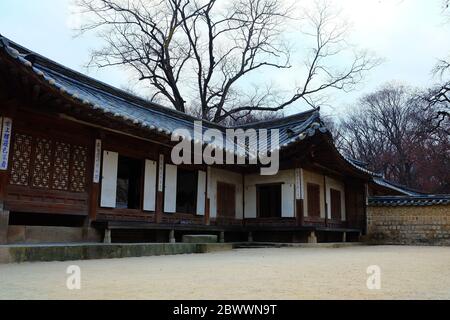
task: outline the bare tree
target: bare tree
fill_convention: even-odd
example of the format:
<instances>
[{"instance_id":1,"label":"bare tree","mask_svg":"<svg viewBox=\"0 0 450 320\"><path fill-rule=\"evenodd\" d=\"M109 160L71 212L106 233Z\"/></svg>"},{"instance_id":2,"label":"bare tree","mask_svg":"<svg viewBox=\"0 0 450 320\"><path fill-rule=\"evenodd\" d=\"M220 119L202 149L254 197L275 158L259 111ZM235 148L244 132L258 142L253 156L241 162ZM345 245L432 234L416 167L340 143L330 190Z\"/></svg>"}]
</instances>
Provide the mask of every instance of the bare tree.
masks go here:
<instances>
[{"instance_id":1,"label":"bare tree","mask_svg":"<svg viewBox=\"0 0 450 320\"><path fill-rule=\"evenodd\" d=\"M182 112L197 108L201 111L202 118L221 123L230 118L234 121L247 117L250 113L280 111L297 101L303 101L315 107L315 96L331 89L350 90L360 81L365 73L379 62L366 53L353 50L353 55L342 68L334 68L330 60L350 48L345 41L346 27L336 22L337 17L326 2L322 2L304 17L310 27L305 34L314 39L314 46L309 51L304 70L304 81L290 94L285 95L271 85L250 88L244 78L258 71L267 71L291 68L291 45L284 39L285 27L293 19L290 15L292 9L275 0L231 0L219 2L215 0L77 0L88 20L81 28L81 32L96 30L106 45L93 52L90 64L98 67L123 66L130 68L139 75L139 80L146 81L154 96L163 96L170 105Z\"/></svg>"},{"instance_id":2,"label":"bare tree","mask_svg":"<svg viewBox=\"0 0 450 320\"><path fill-rule=\"evenodd\" d=\"M434 124L429 130L435 130L439 128L443 129L446 134L450 136L450 56L446 59L440 59L432 71L435 77L438 77L440 83L421 95L422 99L426 101L425 110L427 112L430 122ZM449 13L450 0L443 0L442 5L444 15L448 15Z\"/></svg>"},{"instance_id":3,"label":"bare tree","mask_svg":"<svg viewBox=\"0 0 450 320\"><path fill-rule=\"evenodd\" d=\"M424 94L422 96L426 102L424 110L429 118L429 122L433 124L429 129L429 130L433 131L439 128L443 130L447 135L450 135L450 81L440 84L429 90Z\"/></svg>"},{"instance_id":4,"label":"bare tree","mask_svg":"<svg viewBox=\"0 0 450 320\"><path fill-rule=\"evenodd\" d=\"M433 111L425 108L424 101L416 98L417 93L403 86L394 84L388 84L379 90L362 98L356 107L342 121L339 128L342 136L342 149L345 154L368 163L371 170L382 173L389 179L405 185L433 192L450 192L450 173L447 169L450 165L450 136L441 128L437 128L432 120Z\"/></svg>"}]
</instances>

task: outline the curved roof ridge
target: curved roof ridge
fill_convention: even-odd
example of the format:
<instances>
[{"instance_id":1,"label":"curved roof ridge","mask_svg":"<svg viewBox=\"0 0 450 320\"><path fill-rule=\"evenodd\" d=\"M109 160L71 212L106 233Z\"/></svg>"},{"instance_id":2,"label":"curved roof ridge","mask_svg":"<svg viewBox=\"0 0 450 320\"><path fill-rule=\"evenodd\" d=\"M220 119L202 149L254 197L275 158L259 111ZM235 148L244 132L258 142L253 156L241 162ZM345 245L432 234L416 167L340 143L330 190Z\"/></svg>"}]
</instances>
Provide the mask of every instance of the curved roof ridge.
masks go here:
<instances>
[{"instance_id":1,"label":"curved roof ridge","mask_svg":"<svg viewBox=\"0 0 450 320\"><path fill-rule=\"evenodd\" d=\"M310 118L310 116L315 115L320 116L319 109L312 109L305 111L301 112L288 116L280 118L267 120L257 121L252 122L245 124L233 126L230 127L235 129L242 128L259 126L263 126L270 127L270 125L274 126L278 124L281 126L290 125L301 120L302 122Z\"/></svg>"},{"instance_id":2,"label":"curved roof ridge","mask_svg":"<svg viewBox=\"0 0 450 320\"><path fill-rule=\"evenodd\" d=\"M91 88L113 96L115 98L123 99L136 105L142 108L155 110L170 114L178 118L183 118L190 121L201 121L211 127L215 127L222 130L227 129L232 129L252 127L275 125L283 126L292 124L299 121L303 122L309 119L309 116L315 114L319 115L320 108L316 109L312 109L285 117L277 119L258 121L242 125L228 126L199 118L194 116L160 104L147 100L144 98L118 88L61 64L21 45L0 34L0 38L5 46L17 50L21 56L32 63L45 68L52 73L56 73L69 79L72 81L76 80Z\"/></svg>"},{"instance_id":3,"label":"curved roof ridge","mask_svg":"<svg viewBox=\"0 0 450 320\"><path fill-rule=\"evenodd\" d=\"M29 49L19 44L0 34L0 39L7 42L5 45L16 50L26 59L34 64L36 63L43 67L47 68L51 72L57 72L61 75L73 79L75 76L82 79L76 79L82 81L84 85L88 85L94 89L102 91L105 93L130 101L130 100L140 107L172 113L176 116L185 118L192 121L201 121L210 125L225 129L228 127L218 123L208 121L163 105L147 100L144 98L111 85L61 64Z\"/></svg>"}]
</instances>

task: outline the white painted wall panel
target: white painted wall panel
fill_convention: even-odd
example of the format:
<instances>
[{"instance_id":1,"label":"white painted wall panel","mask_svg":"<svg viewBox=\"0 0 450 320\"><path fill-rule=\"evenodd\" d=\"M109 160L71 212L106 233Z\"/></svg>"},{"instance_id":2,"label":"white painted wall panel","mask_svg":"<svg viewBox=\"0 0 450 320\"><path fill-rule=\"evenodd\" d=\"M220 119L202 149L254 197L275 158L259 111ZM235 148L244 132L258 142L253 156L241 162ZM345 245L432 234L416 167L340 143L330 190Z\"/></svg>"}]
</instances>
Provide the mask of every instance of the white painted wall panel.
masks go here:
<instances>
[{"instance_id":1,"label":"white painted wall panel","mask_svg":"<svg viewBox=\"0 0 450 320\"><path fill-rule=\"evenodd\" d=\"M205 209L206 189L206 172L202 171L198 171L198 176L197 197L197 214L203 216L205 213Z\"/></svg>"},{"instance_id":2,"label":"white painted wall panel","mask_svg":"<svg viewBox=\"0 0 450 320\"><path fill-rule=\"evenodd\" d=\"M100 207L115 208L116 206L117 178L118 162L118 153L104 150L103 155L102 179L101 190L101 200Z\"/></svg>"},{"instance_id":3,"label":"white painted wall panel","mask_svg":"<svg viewBox=\"0 0 450 320\"><path fill-rule=\"evenodd\" d=\"M294 184L288 183L286 184L282 184L282 217L289 218L295 217L295 195Z\"/></svg>"},{"instance_id":4,"label":"white painted wall panel","mask_svg":"<svg viewBox=\"0 0 450 320\"><path fill-rule=\"evenodd\" d=\"M155 211L156 199L156 192L157 170L157 165L156 161L146 160L145 162L144 185L144 194L143 209L146 211Z\"/></svg>"},{"instance_id":5,"label":"white painted wall panel","mask_svg":"<svg viewBox=\"0 0 450 320\"><path fill-rule=\"evenodd\" d=\"M169 213L176 213L176 202L177 180L177 167L174 165L166 164L165 169L165 173L164 196L164 212Z\"/></svg>"},{"instance_id":6,"label":"white painted wall panel","mask_svg":"<svg viewBox=\"0 0 450 320\"><path fill-rule=\"evenodd\" d=\"M245 187L245 218L256 218L257 216L256 203L256 186L252 185Z\"/></svg>"}]
</instances>

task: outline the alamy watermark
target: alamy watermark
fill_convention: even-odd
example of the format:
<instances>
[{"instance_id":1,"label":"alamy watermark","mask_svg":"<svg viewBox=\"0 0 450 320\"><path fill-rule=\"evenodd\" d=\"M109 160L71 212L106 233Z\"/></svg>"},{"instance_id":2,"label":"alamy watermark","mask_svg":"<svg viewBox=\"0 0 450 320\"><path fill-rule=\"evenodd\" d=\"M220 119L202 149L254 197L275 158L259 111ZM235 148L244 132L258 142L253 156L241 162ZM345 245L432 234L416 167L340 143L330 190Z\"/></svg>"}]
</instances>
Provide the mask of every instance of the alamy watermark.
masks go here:
<instances>
[{"instance_id":1,"label":"alamy watermark","mask_svg":"<svg viewBox=\"0 0 450 320\"><path fill-rule=\"evenodd\" d=\"M67 267L66 272L69 276L67 277L66 284L67 289L72 290L81 290L81 269L79 266L75 265L71 265Z\"/></svg>"},{"instance_id":2,"label":"alamy watermark","mask_svg":"<svg viewBox=\"0 0 450 320\"><path fill-rule=\"evenodd\" d=\"M367 268L366 272L369 276L366 282L366 285L369 290L380 290L381 288L381 268L377 265L372 265Z\"/></svg>"},{"instance_id":3,"label":"alamy watermark","mask_svg":"<svg viewBox=\"0 0 450 320\"><path fill-rule=\"evenodd\" d=\"M171 158L172 162L176 165L185 164L204 164L211 165L215 164L219 165L250 164L261 164L261 175L274 175L278 173L279 167L279 129L274 129L270 130L264 129L226 129L225 136L221 130L212 128L205 130L201 121L194 121L194 136L192 137L191 132L186 129L176 129L172 134L171 140L180 142L172 149Z\"/></svg>"}]
</instances>

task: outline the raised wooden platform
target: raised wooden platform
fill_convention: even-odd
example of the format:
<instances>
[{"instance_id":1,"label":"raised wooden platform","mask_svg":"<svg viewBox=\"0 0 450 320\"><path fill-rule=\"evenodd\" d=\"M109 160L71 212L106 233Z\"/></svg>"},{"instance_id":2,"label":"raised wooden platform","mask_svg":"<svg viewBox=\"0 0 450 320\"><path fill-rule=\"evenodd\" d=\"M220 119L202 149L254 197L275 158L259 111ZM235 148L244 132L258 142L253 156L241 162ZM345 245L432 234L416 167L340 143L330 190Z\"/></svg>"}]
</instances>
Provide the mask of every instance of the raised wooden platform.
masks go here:
<instances>
[{"instance_id":1,"label":"raised wooden platform","mask_svg":"<svg viewBox=\"0 0 450 320\"><path fill-rule=\"evenodd\" d=\"M287 225L283 224L279 225L275 224L260 224L256 225L247 223L242 225L207 225L185 224L173 224L153 223L129 221L103 221L101 222L94 222L94 227L101 229L120 230L171 230L194 231L207 231L214 232L229 231L240 232L263 231L323 231L336 232L359 233L362 231L357 228L340 227L310 226Z\"/></svg>"}]
</instances>

